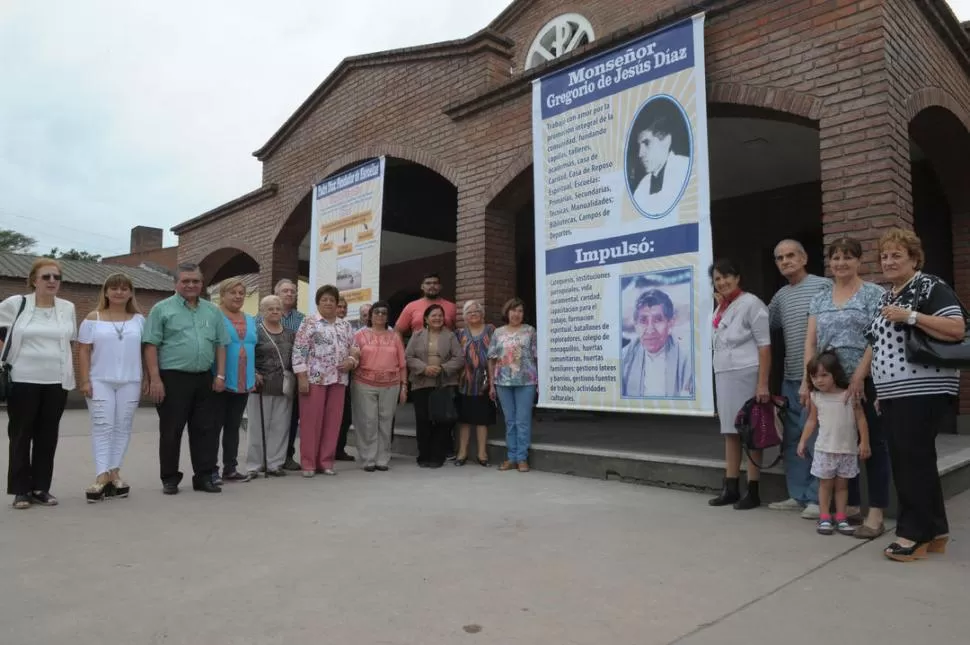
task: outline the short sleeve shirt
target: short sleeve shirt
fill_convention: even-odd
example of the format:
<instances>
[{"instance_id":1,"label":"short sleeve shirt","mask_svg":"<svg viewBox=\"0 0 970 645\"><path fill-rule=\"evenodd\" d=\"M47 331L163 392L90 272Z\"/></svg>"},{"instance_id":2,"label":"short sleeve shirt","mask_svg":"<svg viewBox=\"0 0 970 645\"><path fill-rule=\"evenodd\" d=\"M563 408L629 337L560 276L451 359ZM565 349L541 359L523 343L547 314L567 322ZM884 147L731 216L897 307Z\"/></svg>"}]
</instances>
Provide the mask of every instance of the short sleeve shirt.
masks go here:
<instances>
[{"instance_id":1,"label":"short sleeve shirt","mask_svg":"<svg viewBox=\"0 0 970 645\"><path fill-rule=\"evenodd\" d=\"M211 302L200 299L194 308L181 296L176 294L157 303L147 317L142 336L142 343L158 346L159 366L161 370L175 370L195 373L209 371L214 363L217 346L229 345L229 336L220 309Z\"/></svg>"},{"instance_id":2,"label":"short sleeve shirt","mask_svg":"<svg viewBox=\"0 0 970 645\"><path fill-rule=\"evenodd\" d=\"M395 330L403 334L412 334L424 328L424 314L428 307L434 304L440 305L444 311L444 326L451 330L455 330L457 311L455 303L442 299L430 300L426 298L421 298L406 305L397 320L395 326Z\"/></svg>"},{"instance_id":3,"label":"short sleeve shirt","mask_svg":"<svg viewBox=\"0 0 970 645\"><path fill-rule=\"evenodd\" d=\"M816 317L816 343L819 351L830 349L834 350L847 376L851 376L857 368L868 345L864 333L866 328L879 312L882 298L885 291L881 286L865 281L852 297L839 307L833 301L833 289L830 287L818 293L813 299L809 308L809 315Z\"/></svg>"},{"instance_id":4,"label":"short sleeve shirt","mask_svg":"<svg viewBox=\"0 0 970 645\"><path fill-rule=\"evenodd\" d=\"M488 359L496 361L495 372L492 376L494 385L513 387L517 386L536 385L538 381L537 360L537 342L536 331L531 325L521 325L517 330L511 330L507 325L497 329L491 339L487 352Z\"/></svg>"},{"instance_id":5,"label":"short sleeve shirt","mask_svg":"<svg viewBox=\"0 0 970 645\"><path fill-rule=\"evenodd\" d=\"M872 376L879 399L886 399L925 395L944 394L956 396L959 390L959 370L912 363L907 361L905 347L909 326L902 323L891 323L879 314L871 321L865 332L866 338L873 347ZM950 287L938 277L927 274L919 273L895 297L890 290L885 292L880 303L880 307L890 304L909 309L918 301L917 312L927 315L962 318L962 311L960 302Z\"/></svg>"}]
</instances>

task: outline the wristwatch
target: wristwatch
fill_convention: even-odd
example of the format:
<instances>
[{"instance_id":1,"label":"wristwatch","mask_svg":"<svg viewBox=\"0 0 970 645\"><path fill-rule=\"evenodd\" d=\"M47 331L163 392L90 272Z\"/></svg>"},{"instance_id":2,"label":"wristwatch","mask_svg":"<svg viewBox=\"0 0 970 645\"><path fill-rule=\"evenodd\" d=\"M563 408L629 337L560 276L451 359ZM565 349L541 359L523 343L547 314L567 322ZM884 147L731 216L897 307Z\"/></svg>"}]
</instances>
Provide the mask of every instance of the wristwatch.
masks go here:
<instances>
[{"instance_id":1,"label":"wristwatch","mask_svg":"<svg viewBox=\"0 0 970 645\"><path fill-rule=\"evenodd\" d=\"M917 324L917 320L918 312L913 311L910 312L906 322L909 326L914 326Z\"/></svg>"}]
</instances>

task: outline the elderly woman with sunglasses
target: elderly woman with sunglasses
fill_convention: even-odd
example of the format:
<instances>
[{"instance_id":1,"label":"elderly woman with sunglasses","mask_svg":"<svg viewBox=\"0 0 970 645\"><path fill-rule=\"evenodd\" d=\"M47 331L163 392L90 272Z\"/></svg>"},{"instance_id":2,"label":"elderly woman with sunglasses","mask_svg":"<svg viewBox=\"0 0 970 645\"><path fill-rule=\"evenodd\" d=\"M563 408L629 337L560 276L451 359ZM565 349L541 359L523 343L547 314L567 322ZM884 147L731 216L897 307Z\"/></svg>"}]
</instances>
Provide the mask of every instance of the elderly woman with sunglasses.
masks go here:
<instances>
[{"instance_id":1,"label":"elderly woman with sunglasses","mask_svg":"<svg viewBox=\"0 0 970 645\"><path fill-rule=\"evenodd\" d=\"M357 450L363 470L367 472L387 471L390 458L391 428L397 406L407 400L407 367L404 347L397 333L388 326L389 304L384 301L377 301L370 309L364 322L366 326L357 331L354 340L360 351L360 362L353 375L352 392L353 416L357 439Z\"/></svg>"},{"instance_id":2,"label":"elderly woman with sunglasses","mask_svg":"<svg viewBox=\"0 0 970 645\"><path fill-rule=\"evenodd\" d=\"M71 343L76 340L76 321L74 304L57 297L62 277L60 264L52 258L42 257L34 261L26 283L33 293L9 297L0 304L0 328L4 333L0 361L9 371L10 388L7 405L9 421L10 458L8 466L8 493L14 496L13 508L25 509L34 504L53 506L59 502L50 492L61 416L64 410L68 392L76 387Z\"/></svg>"}]
</instances>

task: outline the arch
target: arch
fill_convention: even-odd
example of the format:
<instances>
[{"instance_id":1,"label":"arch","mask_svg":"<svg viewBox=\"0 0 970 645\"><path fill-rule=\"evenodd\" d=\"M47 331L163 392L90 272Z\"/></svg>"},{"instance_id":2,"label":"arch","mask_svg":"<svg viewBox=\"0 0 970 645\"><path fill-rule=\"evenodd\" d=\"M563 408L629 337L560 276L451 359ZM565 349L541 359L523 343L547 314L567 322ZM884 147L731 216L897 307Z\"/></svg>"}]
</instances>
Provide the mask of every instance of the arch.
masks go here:
<instances>
[{"instance_id":1,"label":"arch","mask_svg":"<svg viewBox=\"0 0 970 645\"><path fill-rule=\"evenodd\" d=\"M914 92L907 98L905 106L905 114L907 122L912 122L920 113L929 108L936 107L945 109L953 114L956 118L960 120L966 130L970 133L970 114L957 99L943 88L935 87L924 87Z\"/></svg>"},{"instance_id":2,"label":"arch","mask_svg":"<svg viewBox=\"0 0 970 645\"><path fill-rule=\"evenodd\" d=\"M230 240L223 246L209 252L197 262L202 272L206 285L214 284L228 277L260 272L260 256L250 245L240 242Z\"/></svg>"},{"instance_id":3,"label":"arch","mask_svg":"<svg viewBox=\"0 0 970 645\"><path fill-rule=\"evenodd\" d=\"M517 155L504 171L493 180L484 194L483 203L488 208L505 189L525 171L531 167L533 163L533 151L531 143L523 147L522 151Z\"/></svg>"},{"instance_id":4,"label":"arch","mask_svg":"<svg viewBox=\"0 0 970 645\"><path fill-rule=\"evenodd\" d=\"M383 156L399 158L429 168L449 181L453 186L458 187L461 179L459 173L428 152L414 147L380 142L376 142L367 145L357 150L338 156L326 167L324 171L314 178L313 185L346 167L371 159Z\"/></svg>"},{"instance_id":5,"label":"arch","mask_svg":"<svg viewBox=\"0 0 970 645\"><path fill-rule=\"evenodd\" d=\"M817 122L821 116L823 101L817 97L790 89L783 89L761 86L756 86L732 82L715 82L708 85L707 99L709 104L714 103L760 108L792 115Z\"/></svg>"}]
</instances>

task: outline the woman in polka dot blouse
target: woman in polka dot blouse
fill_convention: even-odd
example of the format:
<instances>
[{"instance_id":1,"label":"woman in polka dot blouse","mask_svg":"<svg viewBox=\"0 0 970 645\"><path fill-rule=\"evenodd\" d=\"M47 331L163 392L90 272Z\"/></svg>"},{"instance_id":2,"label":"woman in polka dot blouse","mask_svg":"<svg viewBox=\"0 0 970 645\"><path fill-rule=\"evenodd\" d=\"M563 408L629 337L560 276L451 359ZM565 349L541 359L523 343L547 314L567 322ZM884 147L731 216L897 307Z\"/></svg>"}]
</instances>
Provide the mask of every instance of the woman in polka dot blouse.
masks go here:
<instances>
[{"instance_id":1,"label":"woman in polka dot blouse","mask_svg":"<svg viewBox=\"0 0 970 645\"><path fill-rule=\"evenodd\" d=\"M891 229L880 238L879 249L883 274L892 287L882 298L880 311L864 332L872 348L872 376L875 384L884 430L888 437L893 475L899 502L897 540L885 548L885 555L892 560L907 561L924 558L928 552L944 553L949 533L937 463L935 440L939 429L955 412L954 404L959 388L959 370L909 362L906 357L905 342L911 326L934 338L950 341L963 340L965 325L960 302L950 287L938 277L920 271L925 260L920 239L910 231Z\"/></svg>"}]
</instances>

